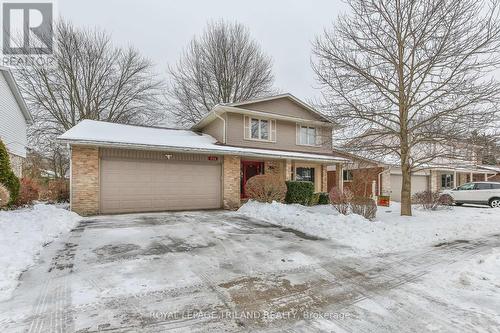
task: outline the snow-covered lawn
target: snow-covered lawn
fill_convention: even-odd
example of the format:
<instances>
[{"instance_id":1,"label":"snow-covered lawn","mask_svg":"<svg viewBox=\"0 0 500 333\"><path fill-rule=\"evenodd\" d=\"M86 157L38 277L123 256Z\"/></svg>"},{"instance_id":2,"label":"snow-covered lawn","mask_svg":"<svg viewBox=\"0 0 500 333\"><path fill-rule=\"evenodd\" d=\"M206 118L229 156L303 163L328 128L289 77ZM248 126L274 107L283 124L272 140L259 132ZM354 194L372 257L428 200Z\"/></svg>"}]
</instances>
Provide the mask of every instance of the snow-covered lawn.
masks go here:
<instances>
[{"instance_id":1,"label":"snow-covered lawn","mask_svg":"<svg viewBox=\"0 0 500 333\"><path fill-rule=\"evenodd\" d=\"M11 211L0 211L0 301L9 298L11 293L18 283L18 276L30 266L34 264L36 257L43 247L45 245L61 235L68 232L75 227L81 216L55 205L37 204L35 206Z\"/></svg>"},{"instance_id":2,"label":"snow-covered lawn","mask_svg":"<svg viewBox=\"0 0 500 333\"><path fill-rule=\"evenodd\" d=\"M444 303L450 303L460 307L466 312L477 313L484 314L500 324L500 315L498 311L500 308L500 248L493 248L488 253L478 254L464 262L457 262L453 265L441 267L437 270L428 275L424 276L423 280L413 283L413 287L427 292L432 291L433 297L437 298ZM454 318L458 321L462 318Z\"/></svg>"},{"instance_id":3,"label":"snow-covered lawn","mask_svg":"<svg viewBox=\"0 0 500 333\"><path fill-rule=\"evenodd\" d=\"M426 248L430 250L432 245L459 240L472 240L476 238L489 237L500 233L500 210L486 207L452 207L435 211L426 211L414 206L413 217L399 217L399 204L395 203L389 208L379 207L376 220L372 222L356 215L343 216L338 214L330 205L310 207L297 205L267 204L248 202L240 208L239 213L252 217L266 220L272 223L295 229L310 235L330 239L350 247L345 254L350 257L366 257L368 261L378 254L404 251L410 257L415 254L424 253ZM485 331L500 322L498 311L500 307L500 247L493 247L486 252L476 253L467 259L432 267L425 275L401 289L407 309L433 307L439 305L453 304L454 310L445 314L448 321L430 324L427 329L434 331L444 330L450 321L458 324L473 320L480 320L476 331Z\"/></svg>"},{"instance_id":4,"label":"snow-covered lawn","mask_svg":"<svg viewBox=\"0 0 500 333\"><path fill-rule=\"evenodd\" d=\"M357 253L367 255L388 252L396 252L416 249L426 246L454 240L475 238L500 232L500 210L488 208L462 207L450 207L434 211L427 211L414 206L412 217L403 217L399 215L400 207L398 203L392 203L391 207L379 207L376 220L372 222L358 215L341 215L330 205L307 207L299 205L287 205L278 203L266 204L250 201L241 207L238 212L244 215L265 220L271 223L292 228L313 236L330 239L353 248Z\"/></svg>"}]
</instances>

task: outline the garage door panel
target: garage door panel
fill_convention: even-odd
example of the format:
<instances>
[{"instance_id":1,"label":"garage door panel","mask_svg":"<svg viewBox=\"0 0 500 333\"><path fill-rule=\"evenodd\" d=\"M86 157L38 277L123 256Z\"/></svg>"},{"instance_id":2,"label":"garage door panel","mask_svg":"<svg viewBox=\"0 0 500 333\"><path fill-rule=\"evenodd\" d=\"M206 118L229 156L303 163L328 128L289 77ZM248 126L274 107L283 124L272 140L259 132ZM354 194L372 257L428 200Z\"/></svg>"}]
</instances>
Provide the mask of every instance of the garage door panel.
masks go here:
<instances>
[{"instance_id":1,"label":"garage door panel","mask_svg":"<svg viewBox=\"0 0 500 333\"><path fill-rule=\"evenodd\" d=\"M130 160L101 159L101 213L178 210L187 209L198 209L221 208L221 168L220 164L197 162Z\"/></svg>"},{"instance_id":2,"label":"garage door panel","mask_svg":"<svg viewBox=\"0 0 500 333\"><path fill-rule=\"evenodd\" d=\"M390 176L391 182L391 200L398 202L402 201L401 200L402 179L402 175L394 174ZM423 175L413 175L412 178L411 191L412 195L418 192L427 190L428 186L428 177Z\"/></svg>"}]
</instances>

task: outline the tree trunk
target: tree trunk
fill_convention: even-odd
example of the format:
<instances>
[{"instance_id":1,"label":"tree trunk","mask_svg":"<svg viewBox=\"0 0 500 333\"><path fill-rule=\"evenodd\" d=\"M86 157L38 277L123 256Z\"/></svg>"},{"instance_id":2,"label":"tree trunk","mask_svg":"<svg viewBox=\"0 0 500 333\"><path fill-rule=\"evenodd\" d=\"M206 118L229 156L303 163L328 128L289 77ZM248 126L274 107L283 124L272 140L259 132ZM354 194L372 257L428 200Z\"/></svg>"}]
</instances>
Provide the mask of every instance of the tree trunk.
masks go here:
<instances>
[{"instance_id":1,"label":"tree trunk","mask_svg":"<svg viewBox=\"0 0 500 333\"><path fill-rule=\"evenodd\" d=\"M401 167L402 173L402 177L401 200L401 210L400 214L403 216L412 216L411 197L411 169L409 164L403 158Z\"/></svg>"}]
</instances>

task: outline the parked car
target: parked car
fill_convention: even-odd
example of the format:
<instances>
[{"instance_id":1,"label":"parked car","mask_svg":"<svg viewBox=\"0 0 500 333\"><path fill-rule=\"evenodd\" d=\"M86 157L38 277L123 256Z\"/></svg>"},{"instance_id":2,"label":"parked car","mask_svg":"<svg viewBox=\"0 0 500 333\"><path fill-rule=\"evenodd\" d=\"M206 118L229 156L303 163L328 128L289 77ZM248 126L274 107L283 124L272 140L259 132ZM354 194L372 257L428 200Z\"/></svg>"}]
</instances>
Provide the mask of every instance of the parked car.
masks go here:
<instances>
[{"instance_id":1,"label":"parked car","mask_svg":"<svg viewBox=\"0 0 500 333\"><path fill-rule=\"evenodd\" d=\"M500 182L470 182L462 185L454 189L442 191L443 195L448 195L452 197L456 205L462 205L465 203L473 204L488 205L494 208L500 208Z\"/></svg>"}]
</instances>

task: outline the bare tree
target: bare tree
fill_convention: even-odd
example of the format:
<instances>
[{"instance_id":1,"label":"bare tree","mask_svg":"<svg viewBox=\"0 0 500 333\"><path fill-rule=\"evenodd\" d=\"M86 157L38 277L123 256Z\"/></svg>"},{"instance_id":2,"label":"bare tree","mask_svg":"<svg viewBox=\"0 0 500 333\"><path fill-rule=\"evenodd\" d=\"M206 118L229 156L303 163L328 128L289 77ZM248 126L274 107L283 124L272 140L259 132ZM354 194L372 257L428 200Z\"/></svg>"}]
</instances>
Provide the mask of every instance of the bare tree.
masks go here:
<instances>
[{"instance_id":1,"label":"bare tree","mask_svg":"<svg viewBox=\"0 0 500 333\"><path fill-rule=\"evenodd\" d=\"M207 113L217 104L241 101L271 93L273 80L271 59L263 54L259 46L251 37L247 28L240 24L219 21L208 24L202 35L193 39L176 65L169 68L171 83L168 94L171 100L171 111L178 122L185 125L195 123Z\"/></svg>"},{"instance_id":2,"label":"bare tree","mask_svg":"<svg viewBox=\"0 0 500 333\"><path fill-rule=\"evenodd\" d=\"M30 61L29 57L25 66L19 67L17 72L21 83L21 89L34 117L34 124L30 129L31 143L48 158L52 158L54 170L58 176L63 176L67 166L67 160L58 145L54 143L56 137L77 124L80 120L89 119L130 124L150 124L156 122L164 116L159 102L162 91L162 83L153 75L153 64L132 48L122 49L113 46L109 35L101 31L78 29L68 22L59 22L54 29L55 47L49 62L40 62L35 58Z\"/></svg>"},{"instance_id":3,"label":"bare tree","mask_svg":"<svg viewBox=\"0 0 500 333\"><path fill-rule=\"evenodd\" d=\"M500 93L500 84L491 77L491 71L499 66L500 37L499 6L497 1L463 0L347 0L351 13L339 17L331 30L327 30L314 41L313 52L316 59L313 63L313 68L323 92L323 107L345 127L338 133L342 144L348 143L352 151L368 151L371 156L391 156L399 162L402 170L401 215L411 215L411 173L449 154L451 143L465 139L475 130L482 132L488 131L488 124L494 124Z\"/></svg>"}]
</instances>

